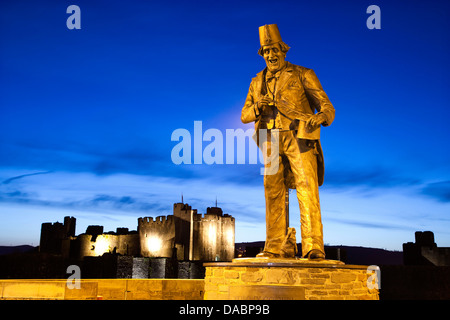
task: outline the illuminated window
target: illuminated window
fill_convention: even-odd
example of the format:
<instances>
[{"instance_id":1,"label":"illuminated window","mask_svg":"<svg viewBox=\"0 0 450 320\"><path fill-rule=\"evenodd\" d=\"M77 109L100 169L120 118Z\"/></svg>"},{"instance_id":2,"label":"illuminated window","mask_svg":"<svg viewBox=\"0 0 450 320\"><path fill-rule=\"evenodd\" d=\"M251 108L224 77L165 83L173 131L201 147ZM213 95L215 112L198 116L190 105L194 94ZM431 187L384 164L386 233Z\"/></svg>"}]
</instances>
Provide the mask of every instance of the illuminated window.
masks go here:
<instances>
[{"instance_id":1,"label":"illuminated window","mask_svg":"<svg viewBox=\"0 0 450 320\"><path fill-rule=\"evenodd\" d=\"M101 238L97 238L94 249L96 257L97 256L99 256L105 253L110 251L110 244L108 240L109 239Z\"/></svg>"},{"instance_id":2,"label":"illuminated window","mask_svg":"<svg viewBox=\"0 0 450 320\"><path fill-rule=\"evenodd\" d=\"M157 252L161 249L162 245L162 240L158 237L156 236L152 236L148 238L147 243L148 250L153 253L155 253Z\"/></svg>"}]
</instances>

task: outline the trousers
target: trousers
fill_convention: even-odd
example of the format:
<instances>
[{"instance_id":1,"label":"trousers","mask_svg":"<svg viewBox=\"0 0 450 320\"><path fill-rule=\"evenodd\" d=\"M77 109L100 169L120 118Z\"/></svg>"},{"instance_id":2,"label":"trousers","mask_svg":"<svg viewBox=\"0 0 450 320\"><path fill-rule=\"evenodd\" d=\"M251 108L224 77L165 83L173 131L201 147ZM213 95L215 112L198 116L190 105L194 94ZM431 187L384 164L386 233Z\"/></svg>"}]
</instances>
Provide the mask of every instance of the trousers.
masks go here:
<instances>
[{"instance_id":1,"label":"trousers","mask_svg":"<svg viewBox=\"0 0 450 320\"><path fill-rule=\"evenodd\" d=\"M266 207L266 239L264 251L279 255L282 243L286 236L288 225L288 220L285 199L287 187L285 170L288 165L293 175L300 212L300 218L302 253L304 257L313 249L318 250L324 254L323 231L321 216L317 170L317 150L313 140L298 139L295 135L295 131L277 131L278 139L272 137L261 143L265 160L264 184ZM278 161L278 168L274 167L272 161Z\"/></svg>"}]
</instances>

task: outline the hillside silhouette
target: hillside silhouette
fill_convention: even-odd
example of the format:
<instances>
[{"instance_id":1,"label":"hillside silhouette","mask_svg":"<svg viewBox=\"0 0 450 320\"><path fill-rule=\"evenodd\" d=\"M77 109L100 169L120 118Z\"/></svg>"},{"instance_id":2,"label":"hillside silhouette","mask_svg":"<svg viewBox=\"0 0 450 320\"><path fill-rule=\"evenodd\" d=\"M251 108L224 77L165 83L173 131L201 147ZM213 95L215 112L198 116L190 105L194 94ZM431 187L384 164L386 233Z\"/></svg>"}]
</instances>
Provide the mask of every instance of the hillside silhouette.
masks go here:
<instances>
[{"instance_id":1,"label":"hillside silhouette","mask_svg":"<svg viewBox=\"0 0 450 320\"><path fill-rule=\"evenodd\" d=\"M325 246L326 259L339 260L345 262L346 264L365 265L403 265L403 252L399 251L393 251L377 248L355 246L333 245ZM254 242L243 242L235 244L237 254L240 254L244 257L253 257L261 251L264 246L264 241L258 241ZM298 247L301 253L301 245L299 242Z\"/></svg>"}]
</instances>

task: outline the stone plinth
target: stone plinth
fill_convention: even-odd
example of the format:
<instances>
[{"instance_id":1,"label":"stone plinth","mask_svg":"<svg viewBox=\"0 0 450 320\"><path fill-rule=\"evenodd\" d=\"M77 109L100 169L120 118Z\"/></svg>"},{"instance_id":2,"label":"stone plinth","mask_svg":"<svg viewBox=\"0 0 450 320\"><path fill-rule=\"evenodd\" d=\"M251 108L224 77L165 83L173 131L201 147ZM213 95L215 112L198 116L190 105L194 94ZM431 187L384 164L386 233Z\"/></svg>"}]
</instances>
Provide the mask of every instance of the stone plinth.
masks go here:
<instances>
[{"instance_id":1,"label":"stone plinth","mask_svg":"<svg viewBox=\"0 0 450 320\"><path fill-rule=\"evenodd\" d=\"M375 280L376 276L375 272L369 271L367 266L355 265L346 265L340 261L330 260L311 261L307 259L278 259L256 258L245 258L241 259L235 259L231 262L215 263L205 263L206 271L204 300L211 300L379 300L379 291L374 288ZM368 288L368 278L372 289Z\"/></svg>"}]
</instances>

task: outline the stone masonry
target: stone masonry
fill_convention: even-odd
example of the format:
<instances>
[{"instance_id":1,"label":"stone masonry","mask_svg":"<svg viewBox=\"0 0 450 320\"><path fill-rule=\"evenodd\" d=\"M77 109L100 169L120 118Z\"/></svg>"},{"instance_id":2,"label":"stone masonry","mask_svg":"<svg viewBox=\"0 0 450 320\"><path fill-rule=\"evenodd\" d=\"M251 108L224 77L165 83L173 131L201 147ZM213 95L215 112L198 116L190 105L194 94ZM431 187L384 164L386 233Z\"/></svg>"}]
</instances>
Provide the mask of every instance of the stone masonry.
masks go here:
<instances>
[{"instance_id":1,"label":"stone masonry","mask_svg":"<svg viewBox=\"0 0 450 320\"><path fill-rule=\"evenodd\" d=\"M375 273L367 273L367 266L342 265L336 266L331 266L312 264L292 267L287 265L271 266L238 266L231 263L207 263L206 268L205 285L205 300L265 300L354 300L379 300L379 293L377 289L368 289L367 282L369 276L375 278Z\"/></svg>"}]
</instances>

